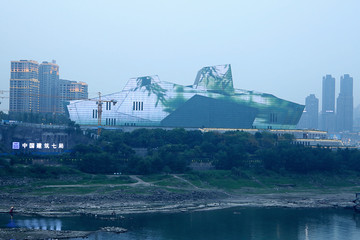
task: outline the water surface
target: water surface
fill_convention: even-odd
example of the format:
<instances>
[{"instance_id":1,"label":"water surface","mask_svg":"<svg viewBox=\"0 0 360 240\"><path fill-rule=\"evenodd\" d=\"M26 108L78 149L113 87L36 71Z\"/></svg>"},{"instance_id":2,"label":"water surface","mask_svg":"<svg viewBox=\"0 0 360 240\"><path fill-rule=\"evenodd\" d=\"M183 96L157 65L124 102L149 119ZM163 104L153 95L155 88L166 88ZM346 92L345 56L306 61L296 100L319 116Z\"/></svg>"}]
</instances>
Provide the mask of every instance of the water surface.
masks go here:
<instances>
[{"instance_id":1,"label":"water surface","mask_svg":"<svg viewBox=\"0 0 360 240\"><path fill-rule=\"evenodd\" d=\"M127 233L122 234L104 233L96 233L90 236L89 239L112 239L133 240L137 239L160 240L200 240L223 239L229 240L242 239L267 240L312 239L345 240L360 239L360 215L352 210L338 209L300 209L278 208L233 208L211 211L166 214L162 213L122 215L126 218L111 221L90 217L41 218L37 217L14 216L12 220L8 214L0 215L0 227L23 227L40 229L63 230L79 230L94 231L106 226L118 226L128 229Z\"/></svg>"}]
</instances>

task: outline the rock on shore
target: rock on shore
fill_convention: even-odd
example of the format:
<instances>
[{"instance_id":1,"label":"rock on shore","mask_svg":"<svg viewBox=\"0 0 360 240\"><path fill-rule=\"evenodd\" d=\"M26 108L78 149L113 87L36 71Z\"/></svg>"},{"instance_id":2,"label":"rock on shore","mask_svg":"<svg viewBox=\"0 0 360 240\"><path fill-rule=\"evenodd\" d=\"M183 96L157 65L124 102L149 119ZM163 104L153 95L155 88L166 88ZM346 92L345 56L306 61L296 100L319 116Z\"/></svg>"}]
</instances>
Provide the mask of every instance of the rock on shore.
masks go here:
<instances>
[{"instance_id":1,"label":"rock on shore","mask_svg":"<svg viewBox=\"0 0 360 240\"><path fill-rule=\"evenodd\" d=\"M58 239L79 238L84 238L91 234L93 232L85 231L65 231L45 230L35 229L17 228L13 228L11 229L0 229L0 240L17 239L26 239L30 240L35 239Z\"/></svg>"}]
</instances>

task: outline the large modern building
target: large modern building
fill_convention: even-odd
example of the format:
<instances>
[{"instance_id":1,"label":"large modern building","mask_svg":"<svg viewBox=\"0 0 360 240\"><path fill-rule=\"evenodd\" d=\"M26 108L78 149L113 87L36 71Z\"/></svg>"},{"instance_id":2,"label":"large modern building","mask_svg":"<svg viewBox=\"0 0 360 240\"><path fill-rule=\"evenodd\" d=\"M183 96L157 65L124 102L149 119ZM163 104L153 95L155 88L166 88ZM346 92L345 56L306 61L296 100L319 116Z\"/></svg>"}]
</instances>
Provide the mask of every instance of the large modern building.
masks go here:
<instances>
[{"instance_id":1,"label":"large modern building","mask_svg":"<svg viewBox=\"0 0 360 240\"><path fill-rule=\"evenodd\" d=\"M334 78L330 75L325 75L327 76L323 77L322 84L322 103L321 120L321 124L320 128L325 131L332 132L336 131L335 130L335 121L336 123L335 114L335 78Z\"/></svg>"},{"instance_id":2,"label":"large modern building","mask_svg":"<svg viewBox=\"0 0 360 240\"><path fill-rule=\"evenodd\" d=\"M40 84L40 113L64 113L63 108L61 105L59 93L59 67L54 60L50 62L45 61L40 64L39 69L39 74L38 76Z\"/></svg>"},{"instance_id":3,"label":"large modern building","mask_svg":"<svg viewBox=\"0 0 360 240\"><path fill-rule=\"evenodd\" d=\"M231 67L229 64L202 68L198 73L193 85L185 86L169 82L162 81L156 76L150 76L134 78L129 80L122 91L104 96L101 100L110 102L102 102L101 111L101 120L104 125L131 126L152 126L198 128L245 128L280 129L294 129L299 120L304 109L303 105L280 99L270 94L237 89L233 87ZM70 119L81 125L97 125L99 115L98 108L99 98L95 98L88 100L70 101L68 108Z\"/></svg>"},{"instance_id":4,"label":"large modern building","mask_svg":"<svg viewBox=\"0 0 360 240\"><path fill-rule=\"evenodd\" d=\"M336 124L337 130L338 132L345 131L352 131L353 129L353 78L348 74L346 74L340 78L340 92L337 101Z\"/></svg>"},{"instance_id":5,"label":"large modern building","mask_svg":"<svg viewBox=\"0 0 360 240\"><path fill-rule=\"evenodd\" d=\"M9 111L11 113L28 112L39 113L39 94L40 84L38 78L38 62L31 60L22 60L18 61L11 61L10 91Z\"/></svg>"}]
</instances>

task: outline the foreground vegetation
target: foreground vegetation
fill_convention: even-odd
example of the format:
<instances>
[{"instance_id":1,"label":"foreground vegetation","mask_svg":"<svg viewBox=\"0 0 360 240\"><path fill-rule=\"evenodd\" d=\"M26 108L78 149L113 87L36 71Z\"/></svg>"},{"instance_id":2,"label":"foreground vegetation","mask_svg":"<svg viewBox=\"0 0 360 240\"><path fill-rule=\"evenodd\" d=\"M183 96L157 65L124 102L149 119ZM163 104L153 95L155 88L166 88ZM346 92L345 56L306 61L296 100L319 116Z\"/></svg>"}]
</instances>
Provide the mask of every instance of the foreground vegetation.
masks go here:
<instances>
[{"instance_id":1,"label":"foreground vegetation","mask_svg":"<svg viewBox=\"0 0 360 240\"><path fill-rule=\"evenodd\" d=\"M292 135L279 136L264 132L259 132L254 135L241 131L221 133L214 132L188 131L181 129L176 129L169 131L161 129L139 129L132 132L126 132L105 131L99 139L93 144L86 145L80 144L74 147L71 153L59 156L47 156L17 155L0 159L0 174L38 174L42 176L59 174L64 170L44 171L41 166L24 167L20 171L12 167L17 164L30 164L34 158L41 158L65 166L69 166L74 169L68 171L79 171L94 174L111 174L115 173L132 174L187 173L191 165L198 162L211 164L216 170L230 170L235 175L241 175L245 171L250 170L275 172L280 174L339 173L346 171L360 172L360 151L356 149L343 149L333 150L321 147L313 148L292 144ZM146 154L137 154L139 149Z\"/></svg>"},{"instance_id":2,"label":"foreground vegetation","mask_svg":"<svg viewBox=\"0 0 360 240\"><path fill-rule=\"evenodd\" d=\"M0 120L12 120L20 122L32 123L43 124L59 124L70 125L74 125L74 121L73 123L66 115L62 114L43 113L40 113L12 112L8 114L4 113L5 112L0 111Z\"/></svg>"}]
</instances>

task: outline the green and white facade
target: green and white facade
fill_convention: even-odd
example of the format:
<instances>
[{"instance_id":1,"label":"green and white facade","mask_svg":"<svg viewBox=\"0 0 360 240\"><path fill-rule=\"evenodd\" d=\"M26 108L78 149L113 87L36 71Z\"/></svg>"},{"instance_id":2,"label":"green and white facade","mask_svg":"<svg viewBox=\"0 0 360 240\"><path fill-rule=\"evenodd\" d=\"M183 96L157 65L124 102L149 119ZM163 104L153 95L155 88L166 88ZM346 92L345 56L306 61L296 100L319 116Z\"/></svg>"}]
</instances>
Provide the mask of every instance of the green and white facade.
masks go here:
<instances>
[{"instance_id":1,"label":"green and white facade","mask_svg":"<svg viewBox=\"0 0 360 240\"><path fill-rule=\"evenodd\" d=\"M193 85L185 86L169 82L162 81L156 76L148 76L130 79L122 91L104 96L102 96L102 100L118 102L114 104L104 102L102 106L102 124L110 126L154 126L195 128L199 127L216 128L240 128L295 129L305 106L278 98L270 94L244 90L234 88L230 64L202 68L198 73ZM95 99L71 101L67 107L72 120L81 125L98 125L98 107Z\"/></svg>"}]
</instances>

